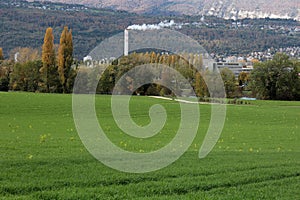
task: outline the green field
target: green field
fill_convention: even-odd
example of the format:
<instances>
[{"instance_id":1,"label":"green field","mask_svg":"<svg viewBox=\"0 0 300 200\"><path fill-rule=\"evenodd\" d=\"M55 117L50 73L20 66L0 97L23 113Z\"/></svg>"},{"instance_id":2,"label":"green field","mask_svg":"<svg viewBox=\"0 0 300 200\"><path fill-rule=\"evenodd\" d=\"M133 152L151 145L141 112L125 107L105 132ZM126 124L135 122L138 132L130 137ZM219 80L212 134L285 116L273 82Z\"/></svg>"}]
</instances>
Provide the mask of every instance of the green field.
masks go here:
<instances>
[{"instance_id":1,"label":"green field","mask_svg":"<svg viewBox=\"0 0 300 200\"><path fill-rule=\"evenodd\" d=\"M300 115L300 102L286 102L256 101L249 105L228 105L226 123L219 141L211 153L204 159L198 159L198 152L210 120L210 105L200 105L201 115L201 121L197 137L189 149L181 158L171 165L158 171L144 174L133 174L123 173L106 167L88 153L80 140L75 128L72 113L72 95L17 93L0 93L0 199L290 199L300 199L300 133L299 129ZM114 143L129 151L142 152L149 152L160 148L169 143L177 130L180 116L179 109L179 104L173 101L154 99L147 97L133 97L130 103L131 114L136 123L142 125L149 123L148 110L151 105L159 103L164 106L169 114L167 124L159 134L149 139L134 139L124 134L116 127L110 111L110 96L96 96L96 109L100 124Z\"/></svg>"}]
</instances>

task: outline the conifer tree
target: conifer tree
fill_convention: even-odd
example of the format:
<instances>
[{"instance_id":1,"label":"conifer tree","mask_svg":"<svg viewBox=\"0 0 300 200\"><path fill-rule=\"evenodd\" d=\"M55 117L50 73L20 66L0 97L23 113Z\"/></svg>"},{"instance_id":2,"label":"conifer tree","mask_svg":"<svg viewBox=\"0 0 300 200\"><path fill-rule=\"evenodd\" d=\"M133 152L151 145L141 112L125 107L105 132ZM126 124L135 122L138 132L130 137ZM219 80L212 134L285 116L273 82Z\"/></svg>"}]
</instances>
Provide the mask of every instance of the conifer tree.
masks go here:
<instances>
[{"instance_id":1,"label":"conifer tree","mask_svg":"<svg viewBox=\"0 0 300 200\"><path fill-rule=\"evenodd\" d=\"M70 76L71 67L73 62L73 48L72 33L70 29L69 31L67 26L65 26L63 31L62 32L60 40L60 44L58 54L58 68L59 78L63 88L63 92L66 93L70 91L70 89L68 85L68 80Z\"/></svg>"}]
</instances>

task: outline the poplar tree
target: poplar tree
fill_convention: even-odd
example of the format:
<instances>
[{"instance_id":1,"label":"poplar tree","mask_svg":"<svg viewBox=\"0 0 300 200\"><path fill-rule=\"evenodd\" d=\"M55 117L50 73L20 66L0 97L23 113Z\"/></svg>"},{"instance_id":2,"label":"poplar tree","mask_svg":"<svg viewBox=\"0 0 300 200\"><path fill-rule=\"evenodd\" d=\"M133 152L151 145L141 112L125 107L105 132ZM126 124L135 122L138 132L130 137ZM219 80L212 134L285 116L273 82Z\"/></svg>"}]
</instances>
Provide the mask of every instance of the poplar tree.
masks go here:
<instances>
[{"instance_id":1,"label":"poplar tree","mask_svg":"<svg viewBox=\"0 0 300 200\"><path fill-rule=\"evenodd\" d=\"M59 78L62 85L63 91L65 93L69 92L70 90L68 83L68 79L70 78L71 68L73 61L73 48L72 33L70 29L69 31L67 26L65 26L62 32L60 39L60 43L58 53L58 68Z\"/></svg>"},{"instance_id":2,"label":"poplar tree","mask_svg":"<svg viewBox=\"0 0 300 200\"><path fill-rule=\"evenodd\" d=\"M201 98L208 96L208 89L206 85L205 81L201 73L200 72L196 72L195 79L195 91L197 96Z\"/></svg>"},{"instance_id":3,"label":"poplar tree","mask_svg":"<svg viewBox=\"0 0 300 200\"><path fill-rule=\"evenodd\" d=\"M42 74L42 80L43 80L46 92L57 92L58 87L57 80L57 75L58 77L55 58L54 41L53 30L50 26L46 31L44 39L44 43L42 47L42 60L43 66L40 71Z\"/></svg>"},{"instance_id":4,"label":"poplar tree","mask_svg":"<svg viewBox=\"0 0 300 200\"><path fill-rule=\"evenodd\" d=\"M3 51L3 50L0 46L0 60L4 60Z\"/></svg>"}]
</instances>

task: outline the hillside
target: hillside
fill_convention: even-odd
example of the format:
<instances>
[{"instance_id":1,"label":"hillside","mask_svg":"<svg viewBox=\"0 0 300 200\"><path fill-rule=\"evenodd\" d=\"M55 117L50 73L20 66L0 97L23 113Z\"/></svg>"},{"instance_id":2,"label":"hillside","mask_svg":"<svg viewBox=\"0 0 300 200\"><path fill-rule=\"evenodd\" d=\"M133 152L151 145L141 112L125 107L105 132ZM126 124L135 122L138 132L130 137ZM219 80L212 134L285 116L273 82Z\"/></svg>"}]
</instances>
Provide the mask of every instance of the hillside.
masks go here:
<instances>
[{"instance_id":1,"label":"hillside","mask_svg":"<svg viewBox=\"0 0 300 200\"><path fill-rule=\"evenodd\" d=\"M287 18L300 20L300 2L297 0L242 0L204 0L200 1L194 0L79 0L75 3L96 7L105 8L113 8L119 10L124 10L137 13L168 14L204 15L209 15L221 17L228 19L241 19L249 17L252 18L263 18L267 17L272 18ZM50 0L54 2L73 3L73 0Z\"/></svg>"},{"instance_id":2,"label":"hillside","mask_svg":"<svg viewBox=\"0 0 300 200\"><path fill-rule=\"evenodd\" d=\"M6 1L0 0L0 46L4 48L4 51L7 57L9 51L16 47L30 47L39 48L42 46L44 34L47 27L54 27L55 44L59 44L59 39L63 26L67 25L72 28L75 46L75 57L80 58L84 56L99 43L104 39L117 33L123 30L131 23L143 23L141 22L147 19L140 19L137 15L124 12L120 12L104 9L94 9L78 11L70 11L66 9L52 10L50 8L58 7L61 5L51 5L47 4L41 6L49 7L49 9L32 8L32 5L19 4L15 5L5 5Z\"/></svg>"},{"instance_id":3,"label":"hillside","mask_svg":"<svg viewBox=\"0 0 300 200\"><path fill-rule=\"evenodd\" d=\"M0 0L0 47L4 48L5 57L8 57L9 52L16 47L30 47L39 48L42 46L45 29L50 26L54 28L55 44L59 44L59 39L63 26L68 25L72 30L74 39L75 57L81 59L85 56L104 39L122 31L130 25L137 24L156 24L165 20L173 20L178 24L182 25L181 29L175 29L192 37L198 41L206 48L208 52L227 55L240 54L246 54L253 51L263 51L269 48L273 47L277 48L295 46L300 46L300 23L292 20L272 20L268 19L254 20L240 20L237 25L230 20L225 20L214 17L205 17L205 20L200 16L181 16L165 17L133 14L127 12L104 9L89 8L77 5L72 5L44 3L29 3L25 2L11 4L4 0Z\"/></svg>"}]
</instances>

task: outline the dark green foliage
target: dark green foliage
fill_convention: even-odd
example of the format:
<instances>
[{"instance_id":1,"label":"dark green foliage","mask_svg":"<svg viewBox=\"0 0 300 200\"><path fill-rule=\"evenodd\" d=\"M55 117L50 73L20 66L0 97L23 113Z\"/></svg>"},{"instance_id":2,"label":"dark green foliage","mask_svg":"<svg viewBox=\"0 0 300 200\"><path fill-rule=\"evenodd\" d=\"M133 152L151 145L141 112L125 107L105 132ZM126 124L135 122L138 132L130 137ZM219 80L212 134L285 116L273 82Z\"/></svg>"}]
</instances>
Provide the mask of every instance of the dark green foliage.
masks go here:
<instances>
[{"instance_id":1,"label":"dark green foliage","mask_svg":"<svg viewBox=\"0 0 300 200\"><path fill-rule=\"evenodd\" d=\"M147 90L146 89L145 95L149 96L151 95L155 96L159 96L160 94L160 85L154 84L150 84L146 86Z\"/></svg>"},{"instance_id":2,"label":"dark green foliage","mask_svg":"<svg viewBox=\"0 0 300 200\"><path fill-rule=\"evenodd\" d=\"M10 74L13 68L14 63L12 61L4 60L0 60L0 91L8 91L9 89Z\"/></svg>"},{"instance_id":3,"label":"dark green foliage","mask_svg":"<svg viewBox=\"0 0 300 200\"><path fill-rule=\"evenodd\" d=\"M39 59L39 61L29 61L23 64L19 63L17 63L14 65L12 73L10 75L10 86L11 90L18 91L22 91L35 92L39 90L40 85L40 73L39 71L42 67L42 63Z\"/></svg>"},{"instance_id":4,"label":"dark green foliage","mask_svg":"<svg viewBox=\"0 0 300 200\"><path fill-rule=\"evenodd\" d=\"M9 89L9 78L7 77L1 77L0 80L0 91L8 91Z\"/></svg>"},{"instance_id":5,"label":"dark green foliage","mask_svg":"<svg viewBox=\"0 0 300 200\"><path fill-rule=\"evenodd\" d=\"M277 53L273 60L257 64L251 74L251 86L252 90L257 97L261 99L282 100L300 100L300 79L298 75L299 71L300 61L290 60L288 56L284 54Z\"/></svg>"},{"instance_id":6,"label":"dark green foliage","mask_svg":"<svg viewBox=\"0 0 300 200\"><path fill-rule=\"evenodd\" d=\"M222 69L220 73L221 73L221 77L222 77L226 93L226 95L229 99L230 98L234 97L234 94L237 88L236 89L235 81L236 83L235 77L233 72L227 68L223 68L225 69Z\"/></svg>"},{"instance_id":7,"label":"dark green foliage","mask_svg":"<svg viewBox=\"0 0 300 200\"><path fill-rule=\"evenodd\" d=\"M156 55L157 59L151 59L154 52L150 53L133 53L128 56L119 58L118 61L112 62L116 64L111 65L105 70L101 76L97 89L97 93L102 94L111 94L117 82L125 73L138 66L146 64L155 63L160 64L164 61L171 60L163 64L172 68L174 68L180 73L189 81L191 85L194 85L196 69L188 63L185 59L180 57L176 55L162 55L158 54ZM166 96L172 95L173 92L169 89L162 85L170 85L171 82L177 80L176 77L170 77L170 72L166 71L162 71L158 74L154 74L150 69L139 69L134 72L135 78L128 76L122 79L122 88L118 90L122 93L141 95L157 95L159 94L163 96L168 95ZM160 84L146 84L134 90L135 83L152 83L154 79L156 79L159 77ZM93 70L89 70L89 74L94 74Z\"/></svg>"},{"instance_id":8,"label":"dark green foliage","mask_svg":"<svg viewBox=\"0 0 300 200\"><path fill-rule=\"evenodd\" d=\"M73 92L73 88L76 76L77 76L77 70L79 69L75 68L72 68L69 70L67 82L66 84L67 86L67 90L69 93Z\"/></svg>"}]
</instances>

